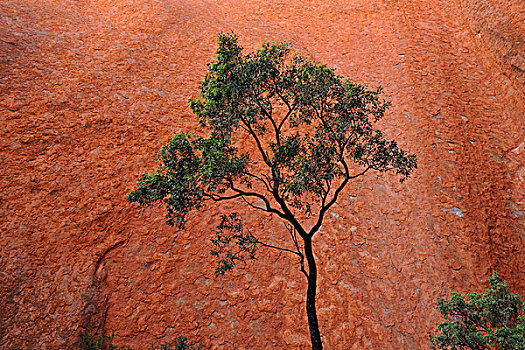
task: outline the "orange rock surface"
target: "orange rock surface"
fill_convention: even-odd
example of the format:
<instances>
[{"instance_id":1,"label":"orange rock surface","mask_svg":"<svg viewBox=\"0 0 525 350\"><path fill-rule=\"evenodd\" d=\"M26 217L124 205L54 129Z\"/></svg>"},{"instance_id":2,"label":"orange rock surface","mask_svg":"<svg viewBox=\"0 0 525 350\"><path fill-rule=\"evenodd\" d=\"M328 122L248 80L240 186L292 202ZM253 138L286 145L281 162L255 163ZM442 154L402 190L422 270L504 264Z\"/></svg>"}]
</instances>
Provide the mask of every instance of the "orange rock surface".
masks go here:
<instances>
[{"instance_id":1,"label":"orange rock surface","mask_svg":"<svg viewBox=\"0 0 525 350\"><path fill-rule=\"evenodd\" d=\"M343 1L125 0L2 0L0 8L0 349L69 349L78 343L78 333L85 328L101 334L115 330L115 343L144 349L153 341L168 341L179 332L211 349L306 349L309 343L304 305L306 283L293 256L267 251L226 279L215 278L209 238L219 213L242 208L241 202L192 214L187 230L177 231L164 225L162 208L141 213L125 201L125 193L134 186L139 174L156 166L155 153L175 132L197 128L186 99L195 94L215 51L218 31L235 31L248 51L265 41L291 41L298 52L337 68L338 73L373 86L382 85L393 106L381 124L387 135L418 156L419 170L403 185L394 176L371 174L351 185L314 242L320 270L318 313L326 349L428 349L428 336L440 319L434 307L437 296L484 288L487 275L496 268L515 291L525 296L525 2L519 0L350 0ZM275 241L285 234L279 224L268 217L240 211Z\"/></svg>"}]
</instances>

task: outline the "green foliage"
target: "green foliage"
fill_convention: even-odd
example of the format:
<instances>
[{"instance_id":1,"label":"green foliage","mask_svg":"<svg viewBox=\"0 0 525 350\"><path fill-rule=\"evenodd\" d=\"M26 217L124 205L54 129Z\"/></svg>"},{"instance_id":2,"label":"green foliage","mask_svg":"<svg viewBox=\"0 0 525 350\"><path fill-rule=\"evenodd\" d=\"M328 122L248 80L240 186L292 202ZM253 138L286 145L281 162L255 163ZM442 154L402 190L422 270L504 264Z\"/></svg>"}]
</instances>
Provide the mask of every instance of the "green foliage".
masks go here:
<instances>
[{"instance_id":1,"label":"green foliage","mask_svg":"<svg viewBox=\"0 0 525 350\"><path fill-rule=\"evenodd\" d=\"M191 210L200 208L204 200L213 198L213 192L222 193L226 190L229 181L233 181L242 176L247 162L247 156L236 156L237 150L226 141L213 134L210 138L196 137L188 133L177 133L160 151L159 156L162 162L156 172L150 172L141 176L137 188L128 194L128 201L138 203L143 206L149 206L157 201L163 201L167 208L167 225L176 225L181 229L184 225L185 217Z\"/></svg>"},{"instance_id":2,"label":"green foliage","mask_svg":"<svg viewBox=\"0 0 525 350\"><path fill-rule=\"evenodd\" d=\"M157 345L149 348L148 350L198 350L203 348L199 345L195 343L191 342L185 337L181 335L179 335L170 343L165 343L161 345Z\"/></svg>"},{"instance_id":3,"label":"green foliage","mask_svg":"<svg viewBox=\"0 0 525 350\"><path fill-rule=\"evenodd\" d=\"M519 350L525 349L525 329L524 304L520 299L519 295L510 293L506 282L502 281L496 271L488 280L491 288L487 289L484 294L470 293L465 297L454 291L449 300L439 299L436 306L446 321L437 325L441 334L436 336L429 335L433 349L486 349Z\"/></svg>"},{"instance_id":4,"label":"green foliage","mask_svg":"<svg viewBox=\"0 0 525 350\"><path fill-rule=\"evenodd\" d=\"M119 347L113 344L114 332L109 336L99 336L93 335L87 330L80 334L81 342L80 346L82 350L132 350L132 348L127 346ZM148 350L198 350L202 348L198 344L190 342L187 338L181 335L177 335L171 343L164 343L160 345L154 345L148 348Z\"/></svg>"},{"instance_id":5,"label":"green foliage","mask_svg":"<svg viewBox=\"0 0 525 350\"><path fill-rule=\"evenodd\" d=\"M82 350L132 350L128 347L118 347L113 344L114 333L108 336L99 336L93 335L87 330L80 334L81 342L81 346L80 344Z\"/></svg>"},{"instance_id":6,"label":"green foliage","mask_svg":"<svg viewBox=\"0 0 525 350\"><path fill-rule=\"evenodd\" d=\"M235 212L231 214L221 216L221 223L217 226L216 237L211 240L215 248L211 250L211 254L219 259L216 274L221 276L233 268L238 261L244 262L247 260L255 259L256 246L258 242L257 238L243 227L242 222Z\"/></svg>"}]
</instances>

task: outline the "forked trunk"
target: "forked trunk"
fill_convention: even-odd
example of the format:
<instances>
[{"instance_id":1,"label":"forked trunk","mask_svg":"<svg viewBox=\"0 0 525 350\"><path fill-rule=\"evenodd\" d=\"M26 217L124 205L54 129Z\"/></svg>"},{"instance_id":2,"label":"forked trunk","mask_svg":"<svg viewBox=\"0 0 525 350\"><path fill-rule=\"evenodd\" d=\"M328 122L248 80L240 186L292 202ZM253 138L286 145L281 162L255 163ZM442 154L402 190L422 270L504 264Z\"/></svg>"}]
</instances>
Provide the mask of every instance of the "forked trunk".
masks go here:
<instances>
[{"instance_id":1,"label":"forked trunk","mask_svg":"<svg viewBox=\"0 0 525 350\"><path fill-rule=\"evenodd\" d=\"M322 350L323 346L321 340L317 316L316 309L316 296L317 274L317 270L314 255L313 255L311 238L304 239L305 256L308 264L308 283L306 305L307 316L311 339L312 350Z\"/></svg>"}]
</instances>

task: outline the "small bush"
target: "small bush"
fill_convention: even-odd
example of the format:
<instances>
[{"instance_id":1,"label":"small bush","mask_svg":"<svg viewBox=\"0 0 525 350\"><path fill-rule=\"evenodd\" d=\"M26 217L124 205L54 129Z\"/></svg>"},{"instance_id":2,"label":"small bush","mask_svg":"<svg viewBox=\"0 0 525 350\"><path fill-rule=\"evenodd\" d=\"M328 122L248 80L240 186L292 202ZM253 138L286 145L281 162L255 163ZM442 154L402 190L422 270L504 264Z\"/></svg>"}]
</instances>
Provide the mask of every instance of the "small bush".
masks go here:
<instances>
[{"instance_id":1,"label":"small bush","mask_svg":"<svg viewBox=\"0 0 525 350\"><path fill-rule=\"evenodd\" d=\"M190 342L187 338L181 335L178 335L174 340L172 343L165 343L161 345L157 345L150 348L147 350L198 350L203 348L199 345L195 343Z\"/></svg>"},{"instance_id":2,"label":"small bush","mask_svg":"<svg viewBox=\"0 0 525 350\"><path fill-rule=\"evenodd\" d=\"M118 347L113 344L114 332L108 336L99 336L93 335L87 330L80 334L81 342L81 349L84 350L132 350L128 347Z\"/></svg>"},{"instance_id":3,"label":"small bush","mask_svg":"<svg viewBox=\"0 0 525 350\"><path fill-rule=\"evenodd\" d=\"M108 336L99 336L93 335L87 330L80 334L81 342L81 350L134 350L128 346L119 347L113 344L114 332ZM200 345L190 342L185 336L179 335L170 343L164 343L160 345L153 345L147 350L198 350L203 348Z\"/></svg>"},{"instance_id":4,"label":"small bush","mask_svg":"<svg viewBox=\"0 0 525 350\"><path fill-rule=\"evenodd\" d=\"M510 350L525 350L525 305L521 300L520 296L509 291L507 283L500 278L496 271L488 280L490 287L484 294L476 293L469 293L466 297L454 291L449 299L438 299L437 307L445 320L437 326L440 333L436 336L430 335L431 348L446 350L464 349L483 350L487 349Z\"/></svg>"}]
</instances>

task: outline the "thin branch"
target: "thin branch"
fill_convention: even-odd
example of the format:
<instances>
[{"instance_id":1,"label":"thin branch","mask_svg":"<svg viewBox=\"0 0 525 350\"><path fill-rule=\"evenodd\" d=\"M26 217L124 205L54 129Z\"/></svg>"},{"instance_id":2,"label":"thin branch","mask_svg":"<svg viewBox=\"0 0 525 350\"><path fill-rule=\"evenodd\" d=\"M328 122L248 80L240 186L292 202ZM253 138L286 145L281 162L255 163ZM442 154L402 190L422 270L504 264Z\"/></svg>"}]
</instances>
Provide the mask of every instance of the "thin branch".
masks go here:
<instances>
[{"instance_id":1,"label":"thin branch","mask_svg":"<svg viewBox=\"0 0 525 350\"><path fill-rule=\"evenodd\" d=\"M288 220L294 225L299 224L295 219L289 210L284 202L280 197L278 193L279 189L280 176L278 168L273 166L272 162L270 162L266 153L263 148L259 139L256 134L248 123L241 119L246 126L249 130L249 133L254 139L266 165L270 168L272 172L273 182L273 190L271 191L275 199L276 199L286 215L290 216L295 222L290 221L290 219L283 215L275 209L275 213L281 217ZM268 208L270 207L269 203L266 198L262 196Z\"/></svg>"},{"instance_id":2,"label":"thin branch","mask_svg":"<svg viewBox=\"0 0 525 350\"><path fill-rule=\"evenodd\" d=\"M277 131L280 133L283 126L286 120L290 117L294 110L296 105L295 106L295 102L291 109L289 109L289 110L285 116L279 124Z\"/></svg>"},{"instance_id":3,"label":"thin branch","mask_svg":"<svg viewBox=\"0 0 525 350\"><path fill-rule=\"evenodd\" d=\"M264 184L268 192L272 192L271 191L270 185L266 178L267 177L263 178L257 175L247 172L246 171L246 175L250 176L258 180Z\"/></svg>"},{"instance_id":4,"label":"thin branch","mask_svg":"<svg viewBox=\"0 0 525 350\"><path fill-rule=\"evenodd\" d=\"M296 251L286 248L276 246L258 241L256 243L266 247L271 248L278 250L292 253L300 257L300 271L308 278L309 276L304 267L304 255L300 252Z\"/></svg>"},{"instance_id":5,"label":"thin branch","mask_svg":"<svg viewBox=\"0 0 525 350\"><path fill-rule=\"evenodd\" d=\"M288 208L286 204L282 198L277 194L276 199L281 207L284 211L284 213L277 209L272 207L268 199L263 195L259 193L253 192L249 192L236 188L230 178L230 189L238 194L230 196L225 197L221 197L214 195L206 195L212 199L216 198L218 200L240 198L244 200L247 204L256 209L275 214L286 221L290 222L296 230L298 230L301 237L306 237L306 231L302 227L295 217ZM264 201L266 208L259 207L248 201L247 201L245 197L253 197L258 198ZM274 191L271 191L275 199L275 195L276 196Z\"/></svg>"},{"instance_id":6,"label":"thin branch","mask_svg":"<svg viewBox=\"0 0 525 350\"><path fill-rule=\"evenodd\" d=\"M326 202L327 199L329 194L330 188L328 188L328 189L324 194L321 199L321 208L325 206Z\"/></svg>"},{"instance_id":7,"label":"thin branch","mask_svg":"<svg viewBox=\"0 0 525 350\"><path fill-rule=\"evenodd\" d=\"M239 126L240 128L248 133L250 132L248 128L245 126L241 124L239 124Z\"/></svg>"},{"instance_id":8,"label":"thin branch","mask_svg":"<svg viewBox=\"0 0 525 350\"><path fill-rule=\"evenodd\" d=\"M241 119L244 124L246 127L248 132L254 139L264 161L266 163L268 167L272 168L272 163L269 161L268 156L264 150L260 141L258 137L254 131L249 124L243 119Z\"/></svg>"},{"instance_id":9,"label":"thin branch","mask_svg":"<svg viewBox=\"0 0 525 350\"><path fill-rule=\"evenodd\" d=\"M339 194L349 181L349 180L354 179L365 174L370 168L370 166L363 171L362 172L352 176L346 176L344 181L341 184L336 190L333 197L323 209L325 209L324 212L330 208L336 201L338 197ZM342 163L344 164L345 168L347 168L346 162Z\"/></svg>"},{"instance_id":10,"label":"thin branch","mask_svg":"<svg viewBox=\"0 0 525 350\"><path fill-rule=\"evenodd\" d=\"M230 185L230 189L238 193L240 197L244 198L245 197L254 197L259 198L263 200L266 206L266 211L272 213L276 214L280 217L284 219L288 220L287 216L285 214L278 210L272 207L269 201L264 195L254 192L248 192L238 189L234 187L233 182L231 182Z\"/></svg>"},{"instance_id":11,"label":"thin branch","mask_svg":"<svg viewBox=\"0 0 525 350\"><path fill-rule=\"evenodd\" d=\"M295 99L293 104L291 107L289 101L281 94L274 77L272 77L273 82L275 87L275 91L279 98L284 102L288 109L288 112L279 124L279 126L275 129L276 133L280 134L281 129L285 122L293 112L296 106Z\"/></svg>"},{"instance_id":12,"label":"thin branch","mask_svg":"<svg viewBox=\"0 0 525 350\"><path fill-rule=\"evenodd\" d=\"M287 225L286 227L288 230L291 236L295 246L297 250L296 251L291 249L281 247L269 244L262 242L257 238L254 236L256 239L256 243L261 245L267 247L283 251L292 253L300 257L300 271L307 277L305 278L309 278L309 274L306 272L304 262L304 255L299 247L296 237L294 233L295 231L294 227L291 224L289 229Z\"/></svg>"},{"instance_id":13,"label":"thin branch","mask_svg":"<svg viewBox=\"0 0 525 350\"><path fill-rule=\"evenodd\" d=\"M348 178L349 180L354 179L363 175L369 170L373 167L372 166L368 166L365 170L359 173L352 176L349 176Z\"/></svg>"},{"instance_id":14,"label":"thin branch","mask_svg":"<svg viewBox=\"0 0 525 350\"><path fill-rule=\"evenodd\" d=\"M326 191L328 194L331 189L331 186L332 180L330 179L325 178L324 180L327 187L327 191Z\"/></svg>"},{"instance_id":15,"label":"thin branch","mask_svg":"<svg viewBox=\"0 0 525 350\"><path fill-rule=\"evenodd\" d=\"M268 112L260 102L253 94L252 97L253 99L259 107L263 113L264 114L270 119L272 119L271 115L272 114Z\"/></svg>"},{"instance_id":16,"label":"thin branch","mask_svg":"<svg viewBox=\"0 0 525 350\"><path fill-rule=\"evenodd\" d=\"M328 195L328 191L326 189L325 191L324 185L322 179L319 179L317 176L314 180L316 183L323 197Z\"/></svg>"},{"instance_id":17,"label":"thin branch","mask_svg":"<svg viewBox=\"0 0 525 350\"><path fill-rule=\"evenodd\" d=\"M281 100L285 103L289 110L293 109L292 108L289 103L287 99L284 98L280 92L276 82L275 77L272 76L272 80L274 84L275 88L275 91Z\"/></svg>"},{"instance_id":18,"label":"thin branch","mask_svg":"<svg viewBox=\"0 0 525 350\"><path fill-rule=\"evenodd\" d=\"M230 196L222 196L211 194L206 194L203 196L208 197L214 201L218 202L219 201L225 200L229 200L241 197L242 196L241 194L237 194Z\"/></svg>"},{"instance_id":19,"label":"thin branch","mask_svg":"<svg viewBox=\"0 0 525 350\"><path fill-rule=\"evenodd\" d=\"M247 204L251 207L255 209L257 209L266 212L270 212L265 208L257 206L251 202L247 200L244 196L241 196L241 199Z\"/></svg>"},{"instance_id":20,"label":"thin branch","mask_svg":"<svg viewBox=\"0 0 525 350\"><path fill-rule=\"evenodd\" d=\"M256 243L266 247L276 249L278 250L292 253L300 257L302 257L302 255L301 253L290 249L272 245L257 240L257 242Z\"/></svg>"},{"instance_id":21,"label":"thin branch","mask_svg":"<svg viewBox=\"0 0 525 350\"><path fill-rule=\"evenodd\" d=\"M295 246L297 250L300 254L300 271L305 275L308 280L309 275L306 271L304 267L304 254L302 253L297 241L297 237L295 233L295 229L291 224L290 227L286 226L291 236Z\"/></svg>"},{"instance_id":22,"label":"thin branch","mask_svg":"<svg viewBox=\"0 0 525 350\"><path fill-rule=\"evenodd\" d=\"M345 149L350 140L354 137L356 133L355 131L355 127L356 126L352 127L352 131L350 135L344 139L343 143L340 146L343 153Z\"/></svg>"},{"instance_id":23,"label":"thin branch","mask_svg":"<svg viewBox=\"0 0 525 350\"><path fill-rule=\"evenodd\" d=\"M261 176L265 178L268 183L269 184L270 184L272 180L271 180L269 176L265 174L261 174Z\"/></svg>"},{"instance_id":24,"label":"thin branch","mask_svg":"<svg viewBox=\"0 0 525 350\"><path fill-rule=\"evenodd\" d=\"M297 251L301 251L300 250L297 240L294 227L291 224L290 227L286 226L291 236L293 242L297 249Z\"/></svg>"},{"instance_id":25,"label":"thin branch","mask_svg":"<svg viewBox=\"0 0 525 350\"><path fill-rule=\"evenodd\" d=\"M332 205L336 202L338 197L340 193L350 180L356 178L365 174L370 168L370 165L362 172L352 176L349 176L349 171L348 167L346 163L343 158L342 162L345 169L345 173L346 175L343 181L336 190L331 200L327 204L322 206L320 210L318 218L317 223L313 226L308 234L311 237L318 231L322 224L323 219L325 214Z\"/></svg>"},{"instance_id":26,"label":"thin branch","mask_svg":"<svg viewBox=\"0 0 525 350\"><path fill-rule=\"evenodd\" d=\"M294 242L294 244L297 249L297 251L287 248L285 248L260 241L257 237L250 232L248 231L251 236L255 238L254 244L259 244L263 246L281 251L288 252L296 255L300 257L300 271L308 278L309 276L304 267L304 256L300 249L295 236L292 232L293 232L293 225L289 230L287 226L286 227L290 233Z\"/></svg>"},{"instance_id":27,"label":"thin branch","mask_svg":"<svg viewBox=\"0 0 525 350\"><path fill-rule=\"evenodd\" d=\"M339 140L336 133L333 131L333 127L331 127L328 123L323 117L324 110L323 105L323 101L321 101L321 111L317 113L317 109L314 109L319 119L323 125L329 132L333 138L334 139L338 142Z\"/></svg>"},{"instance_id":28,"label":"thin branch","mask_svg":"<svg viewBox=\"0 0 525 350\"><path fill-rule=\"evenodd\" d=\"M269 113L260 102L256 97L256 96L252 94L252 98L256 103L259 107L264 115L268 118L273 126L275 133L276 141L278 146L280 146L280 134L278 131L276 123L272 116L273 113ZM270 103L270 107L271 109L271 105Z\"/></svg>"},{"instance_id":29,"label":"thin branch","mask_svg":"<svg viewBox=\"0 0 525 350\"><path fill-rule=\"evenodd\" d=\"M307 273L306 269L305 271L304 259L304 255L301 254L300 263L300 271L304 274L307 279L309 278L309 273Z\"/></svg>"},{"instance_id":30,"label":"thin branch","mask_svg":"<svg viewBox=\"0 0 525 350\"><path fill-rule=\"evenodd\" d=\"M279 133L280 132L284 124L288 118L292 115L294 111L297 106L296 99L295 101L296 96L295 94L294 98L294 102L291 107L285 100L285 102L289 110L288 111L284 118L283 118L279 124L278 129Z\"/></svg>"}]
</instances>

